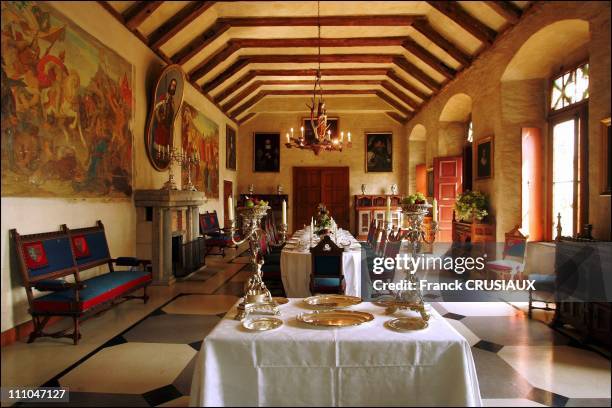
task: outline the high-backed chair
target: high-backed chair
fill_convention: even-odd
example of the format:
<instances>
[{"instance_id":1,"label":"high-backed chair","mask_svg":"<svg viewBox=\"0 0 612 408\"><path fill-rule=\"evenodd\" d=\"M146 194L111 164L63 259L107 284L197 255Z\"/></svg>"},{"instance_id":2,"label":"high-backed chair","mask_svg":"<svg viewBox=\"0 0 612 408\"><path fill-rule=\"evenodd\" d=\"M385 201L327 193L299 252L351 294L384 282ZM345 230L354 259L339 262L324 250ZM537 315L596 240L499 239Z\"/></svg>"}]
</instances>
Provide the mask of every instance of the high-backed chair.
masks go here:
<instances>
[{"instance_id":1,"label":"high-backed chair","mask_svg":"<svg viewBox=\"0 0 612 408\"><path fill-rule=\"evenodd\" d=\"M526 244L528 236L522 234L519 230L520 227L517 225L510 231L505 234L505 240L503 254L501 260L496 260L487 262L486 270L488 278L511 280L518 279L523 279L523 272L525 264L525 260Z\"/></svg>"},{"instance_id":2,"label":"high-backed chair","mask_svg":"<svg viewBox=\"0 0 612 408\"><path fill-rule=\"evenodd\" d=\"M344 294L345 288L345 282L343 272L343 255L344 249L337 246L328 235L325 235L317 245L310 249L312 261L312 267L310 283L310 289L311 293L325 293Z\"/></svg>"},{"instance_id":3,"label":"high-backed chair","mask_svg":"<svg viewBox=\"0 0 612 408\"><path fill-rule=\"evenodd\" d=\"M234 246L231 239L229 229L225 228L220 228L216 210L212 212L205 212L204 214L200 214L200 232L205 238L205 242L207 250L207 254L225 256L225 248ZM218 253L210 253L211 248L218 248Z\"/></svg>"},{"instance_id":4,"label":"high-backed chair","mask_svg":"<svg viewBox=\"0 0 612 408\"><path fill-rule=\"evenodd\" d=\"M385 249L383 255L384 258L395 258L399 253L402 243L401 238L401 234L390 234L385 246ZM384 272L380 274L375 274L374 279L381 279L386 282L392 282L395 274L395 268L385 268Z\"/></svg>"},{"instance_id":5,"label":"high-backed chair","mask_svg":"<svg viewBox=\"0 0 612 408\"><path fill-rule=\"evenodd\" d=\"M381 229L380 235L380 239L377 246L376 251L377 256L381 256L384 254L385 248L387 242L388 234L387 230L383 226Z\"/></svg>"}]
</instances>

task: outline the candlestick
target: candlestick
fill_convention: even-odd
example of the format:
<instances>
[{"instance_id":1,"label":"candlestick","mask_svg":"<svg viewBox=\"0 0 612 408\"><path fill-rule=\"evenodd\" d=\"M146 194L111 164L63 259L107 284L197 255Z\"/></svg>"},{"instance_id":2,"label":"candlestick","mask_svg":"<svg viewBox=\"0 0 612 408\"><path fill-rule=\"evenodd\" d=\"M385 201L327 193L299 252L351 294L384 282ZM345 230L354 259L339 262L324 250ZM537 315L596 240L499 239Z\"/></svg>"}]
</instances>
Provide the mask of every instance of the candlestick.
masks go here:
<instances>
[{"instance_id":1,"label":"candlestick","mask_svg":"<svg viewBox=\"0 0 612 408\"><path fill-rule=\"evenodd\" d=\"M228 219L231 221L229 222L233 222L234 218L234 214L233 197L230 195L228 198Z\"/></svg>"},{"instance_id":2,"label":"candlestick","mask_svg":"<svg viewBox=\"0 0 612 408\"><path fill-rule=\"evenodd\" d=\"M438 221L438 204L436 199L434 197L432 204L432 221Z\"/></svg>"},{"instance_id":3,"label":"candlestick","mask_svg":"<svg viewBox=\"0 0 612 408\"><path fill-rule=\"evenodd\" d=\"M391 221L391 198L389 197L387 197L387 203L386 217L386 221L390 223Z\"/></svg>"},{"instance_id":4,"label":"candlestick","mask_svg":"<svg viewBox=\"0 0 612 408\"><path fill-rule=\"evenodd\" d=\"M304 136L304 128L303 125L300 129L301 133L301 137L303 140Z\"/></svg>"},{"instance_id":5,"label":"candlestick","mask_svg":"<svg viewBox=\"0 0 612 408\"><path fill-rule=\"evenodd\" d=\"M283 224L287 224L287 204L285 200L283 200L282 203L282 222Z\"/></svg>"}]
</instances>

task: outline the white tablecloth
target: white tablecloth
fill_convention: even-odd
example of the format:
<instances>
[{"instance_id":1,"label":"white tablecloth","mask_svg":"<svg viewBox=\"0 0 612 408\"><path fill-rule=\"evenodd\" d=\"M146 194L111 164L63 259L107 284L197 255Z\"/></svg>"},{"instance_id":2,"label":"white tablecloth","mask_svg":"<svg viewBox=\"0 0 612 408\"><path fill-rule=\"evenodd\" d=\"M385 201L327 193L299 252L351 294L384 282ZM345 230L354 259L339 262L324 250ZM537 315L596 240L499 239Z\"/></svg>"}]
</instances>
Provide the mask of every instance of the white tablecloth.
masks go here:
<instances>
[{"instance_id":1,"label":"white tablecloth","mask_svg":"<svg viewBox=\"0 0 612 408\"><path fill-rule=\"evenodd\" d=\"M292 240L289 241L281 253L281 274L283 284L287 297L294 297L298 298L312 296L309 289L311 270L312 270L311 257L308 246L310 239L309 233L310 227L305 230L297 231L293 238L305 245L301 247L299 245L291 249ZM347 231L343 230L338 230L338 243L350 243L349 248L345 248L343 255L343 273L345 277L346 287L345 294L353 296L361 297L361 247L357 240Z\"/></svg>"},{"instance_id":2,"label":"white tablecloth","mask_svg":"<svg viewBox=\"0 0 612 408\"><path fill-rule=\"evenodd\" d=\"M306 311L301 299L291 299L291 303L281 306L282 327L266 332L250 332L243 328L240 322L233 320L236 311L232 309L204 340L196 360L191 390L190 406L448 406L482 406L474 362L469 343L432 308L429 328L423 330L405 333L393 332L382 325L392 317L384 316L384 309L371 303L363 303L353 308L374 314L375 320L359 326L338 329L314 328L297 321L295 315Z\"/></svg>"}]
</instances>

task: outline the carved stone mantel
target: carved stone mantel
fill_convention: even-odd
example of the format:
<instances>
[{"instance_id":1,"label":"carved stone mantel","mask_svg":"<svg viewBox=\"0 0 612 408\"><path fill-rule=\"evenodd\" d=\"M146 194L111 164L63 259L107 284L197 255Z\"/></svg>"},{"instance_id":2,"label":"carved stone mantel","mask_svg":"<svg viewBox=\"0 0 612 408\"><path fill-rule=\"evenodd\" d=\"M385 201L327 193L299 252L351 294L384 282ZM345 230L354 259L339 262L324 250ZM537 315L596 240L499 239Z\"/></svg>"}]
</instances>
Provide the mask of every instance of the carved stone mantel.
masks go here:
<instances>
[{"instance_id":1,"label":"carved stone mantel","mask_svg":"<svg viewBox=\"0 0 612 408\"><path fill-rule=\"evenodd\" d=\"M185 237L187 243L199 236L199 207L207 202L204 192L176 190L136 190L134 196L135 207L149 207L153 209L151 249L153 274L153 285L174 285L175 278L172 272L172 237L174 233L172 223L172 211L179 211L186 210Z\"/></svg>"}]
</instances>

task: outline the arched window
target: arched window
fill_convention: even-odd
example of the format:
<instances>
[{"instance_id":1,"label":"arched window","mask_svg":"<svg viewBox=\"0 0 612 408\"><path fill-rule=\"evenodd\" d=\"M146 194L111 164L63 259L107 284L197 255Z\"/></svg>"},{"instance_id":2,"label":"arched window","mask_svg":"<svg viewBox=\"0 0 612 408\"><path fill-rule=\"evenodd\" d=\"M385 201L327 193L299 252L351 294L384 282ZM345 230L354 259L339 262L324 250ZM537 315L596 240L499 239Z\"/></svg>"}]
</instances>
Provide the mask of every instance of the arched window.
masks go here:
<instances>
[{"instance_id":1,"label":"arched window","mask_svg":"<svg viewBox=\"0 0 612 408\"><path fill-rule=\"evenodd\" d=\"M550 190L550 196L549 213L552 218L552 237L556 237L557 215L561 216L562 236L572 236L579 232L582 225L588 222L587 143L587 117L589 86L588 63L583 63L552 78L551 82L549 119L550 139L549 159L552 184Z\"/></svg>"}]
</instances>

